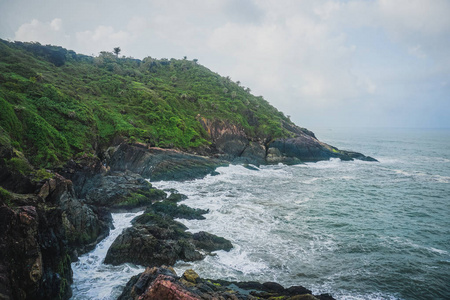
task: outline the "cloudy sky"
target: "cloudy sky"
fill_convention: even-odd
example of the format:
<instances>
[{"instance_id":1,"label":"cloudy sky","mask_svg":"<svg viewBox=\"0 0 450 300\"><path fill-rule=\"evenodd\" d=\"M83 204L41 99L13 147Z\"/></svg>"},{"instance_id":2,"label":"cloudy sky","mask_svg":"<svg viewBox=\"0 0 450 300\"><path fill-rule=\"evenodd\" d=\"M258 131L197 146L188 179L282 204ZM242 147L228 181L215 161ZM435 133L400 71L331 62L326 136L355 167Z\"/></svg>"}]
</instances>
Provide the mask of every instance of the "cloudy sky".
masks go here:
<instances>
[{"instance_id":1,"label":"cloudy sky","mask_svg":"<svg viewBox=\"0 0 450 300\"><path fill-rule=\"evenodd\" d=\"M150 56L157 58L197 58L201 64L250 88L254 94L261 95L298 124L309 128L353 126L364 127L450 127L450 0L444 0L169 0L131 0L127 1L103 0L0 0L0 38L59 45L91 56L120 45L123 55L139 58Z\"/></svg>"}]
</instances>

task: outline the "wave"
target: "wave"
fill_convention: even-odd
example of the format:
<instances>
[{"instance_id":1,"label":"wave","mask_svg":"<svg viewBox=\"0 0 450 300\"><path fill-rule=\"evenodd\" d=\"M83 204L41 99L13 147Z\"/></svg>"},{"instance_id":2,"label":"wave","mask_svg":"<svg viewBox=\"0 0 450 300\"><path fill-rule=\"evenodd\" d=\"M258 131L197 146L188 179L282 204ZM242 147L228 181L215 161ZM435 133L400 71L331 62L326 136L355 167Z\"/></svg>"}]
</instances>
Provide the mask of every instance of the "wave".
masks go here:
<instances>
[{"instance_id":1,"label":"wave","mask_svg":"<svg viewBox=\"0 0 450 300\"><path fill-rule=\"evenodd\" d=\"M77 262L72 263L73 277L73 282L72 286L73 292L72 300L103 299L116 299L121 293L123 288L130 278L135 275L144 271L144 267L131 264L125 264L117 266L107 265L103 264L104 259L109 248L113 242L121 233L123 229L131 226L131 220L135 217L143 213L142 211L135 213L116 213L112 214L115 229L111 230L109 236L99 243L94 250L79 257Z\"/></svg>"}]
</instances>

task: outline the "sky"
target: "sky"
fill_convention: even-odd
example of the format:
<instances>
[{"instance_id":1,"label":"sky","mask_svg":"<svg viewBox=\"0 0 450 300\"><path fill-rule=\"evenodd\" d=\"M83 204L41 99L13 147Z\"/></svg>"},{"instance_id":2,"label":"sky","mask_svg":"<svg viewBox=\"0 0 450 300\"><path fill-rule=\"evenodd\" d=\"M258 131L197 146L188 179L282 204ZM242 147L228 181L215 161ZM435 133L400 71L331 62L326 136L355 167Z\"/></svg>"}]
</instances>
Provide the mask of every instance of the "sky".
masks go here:
<instances>
[{"instance_id":1,"label":"sky","mask_svg":"<svg viewBox=\"0 0 450 300\"><path fill-rule=\"evenodd\" d=\"M309 128L362 127L450 128L450 0L176 0L130 0L126 1L104 0L0 0L0 38L15 41L35 41L45 44L59 45L83 54L96 56L101 51L110 51L119 46L122 55L141 59L148 56L155 58L196 58L202 65L251 89L253 94L260 95L291 118L298 125Z\"/></svg>"}]
</instances>

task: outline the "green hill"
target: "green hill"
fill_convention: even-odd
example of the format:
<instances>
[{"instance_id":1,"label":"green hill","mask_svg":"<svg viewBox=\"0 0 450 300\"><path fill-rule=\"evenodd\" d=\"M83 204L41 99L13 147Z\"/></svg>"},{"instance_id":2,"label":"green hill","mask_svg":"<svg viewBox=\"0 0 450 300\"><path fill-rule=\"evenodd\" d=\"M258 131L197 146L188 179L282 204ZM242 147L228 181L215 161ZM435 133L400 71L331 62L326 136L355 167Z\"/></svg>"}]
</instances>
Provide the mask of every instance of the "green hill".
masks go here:
<instances>
[{"instance_id":1,"label":"green hill","mask_svg":"<svg viewBox=\"0 0 450 300\"><path fill-rule=\"evenodd\" d=\"M22 152L34 166L52 168L72 157L95 153L119 138L134 142L142 142L159 147L187 150L211 144L211 139L199 120L220 120L243 129L247 137L267 141L293 135L281 124L292 124L289 119L262 98L252 95L249 89L211 71L194 60L180 59L155 59L148 56L142 60L117 56L109 52L103 52L97 57L81 55L61 47L0 40L0 143L13 145L16 150Z\"/></svg>"}]
</instances>

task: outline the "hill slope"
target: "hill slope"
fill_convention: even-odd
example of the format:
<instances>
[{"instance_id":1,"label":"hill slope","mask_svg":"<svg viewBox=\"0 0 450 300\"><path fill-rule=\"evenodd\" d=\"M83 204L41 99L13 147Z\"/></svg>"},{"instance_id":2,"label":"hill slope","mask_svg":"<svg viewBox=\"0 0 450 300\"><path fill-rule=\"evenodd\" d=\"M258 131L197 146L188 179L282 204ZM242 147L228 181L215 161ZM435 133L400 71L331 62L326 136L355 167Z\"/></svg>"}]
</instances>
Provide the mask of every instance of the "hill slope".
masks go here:
<instances>
[{"instance_id":1,"label":"hill slope","mask_svg":"<svg viewBox=\"0 0 450 300\"><path fill-rule=\"evenodd\" d=\"M252 96L249 89L241 86L227 77L223 77L198 64L197 60L155 59L148 57L142 60L124 57L120 58L109 52L103 52L97 57L81 55L57 46L44 46L37 43L6 42L0 39L0 141L11 145L25 156L31 164L37 167L53 168L71 158L88 154L95 155L120 141L139 142L158 147L173 148L210 155L215 154L233 158L242 156L251 157L243 161L255 163L272 162L266 159L269 145L277 145L278 151L270 153L278 156L288 154L301 160L312 161L324 159L337 155L349 159L343 152L317 141L312 133L293 124L290 120L261 97ZM302 135L323 153L303 156L296 149L290 154L291 143L288 147L281 139L297 138ZM277 158L273 162L283 161Z\"/></svg>"},{"instance_id":2,"label":"hill slope","mask_svg":"<svg viewBox=\"0 0 450 300\"><path fill-rule=\"evenodd\" d=\"M251 138L259 137L268 140L292 135L281 126L282 122L291 123L286 117L261 97L255 97L246 89L198 64L194 61L167 59L156 60L148 57L143 60L128 58L118 58L111 53L103 52L97 57L83 56L59 47L42 45L35 43L11 43L0 40L0 125L3 129L2 140L7 139L23 151L34 165L51 167L75 155L83 153L94 153L118 137L148 143L153 146L178 148L186 150L211 144L211 139L199 121L219 119L238 126Z\"/></svg>"}]
</instances>

